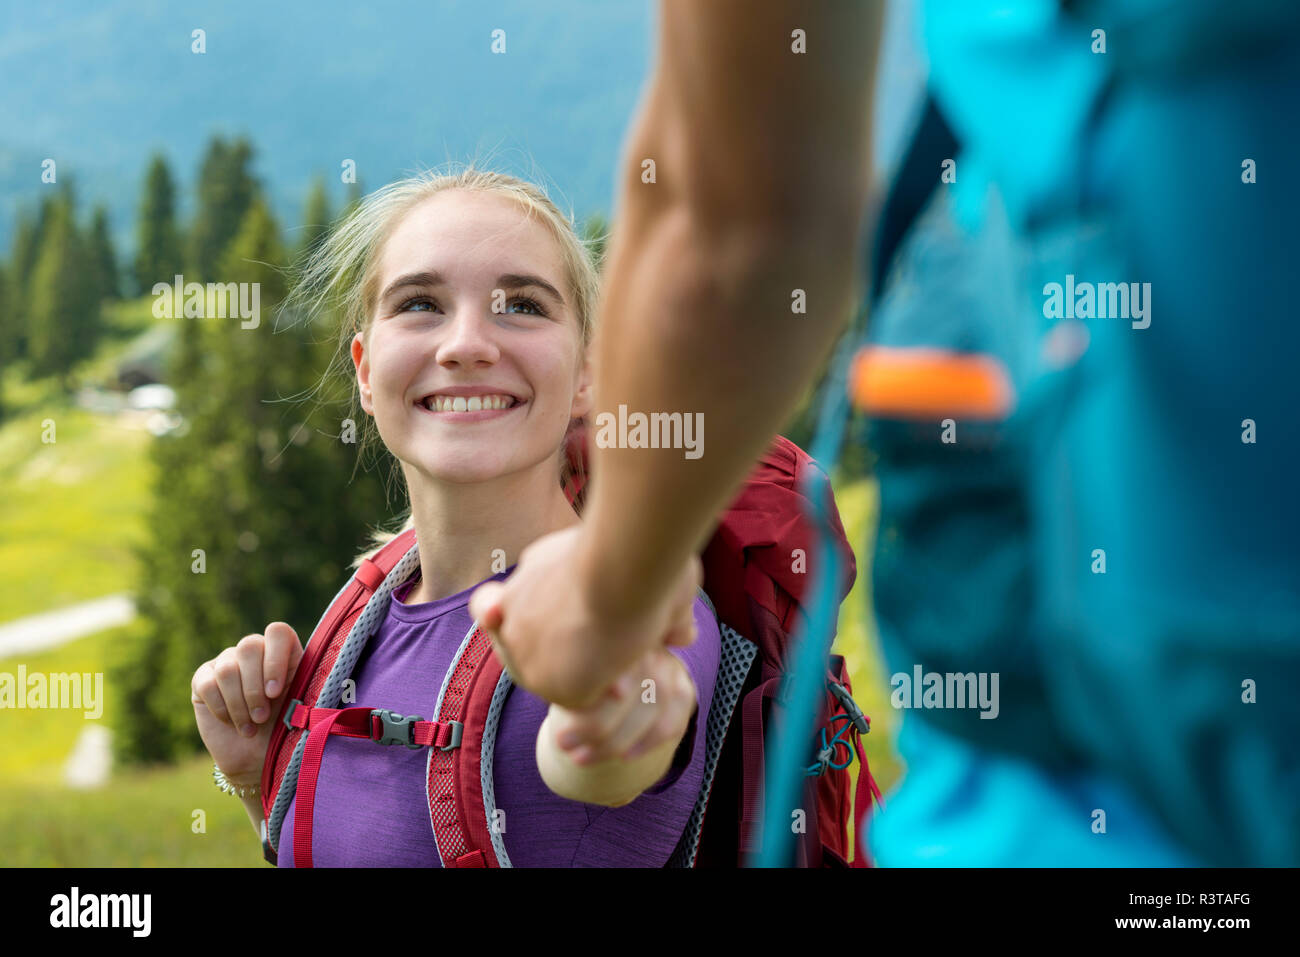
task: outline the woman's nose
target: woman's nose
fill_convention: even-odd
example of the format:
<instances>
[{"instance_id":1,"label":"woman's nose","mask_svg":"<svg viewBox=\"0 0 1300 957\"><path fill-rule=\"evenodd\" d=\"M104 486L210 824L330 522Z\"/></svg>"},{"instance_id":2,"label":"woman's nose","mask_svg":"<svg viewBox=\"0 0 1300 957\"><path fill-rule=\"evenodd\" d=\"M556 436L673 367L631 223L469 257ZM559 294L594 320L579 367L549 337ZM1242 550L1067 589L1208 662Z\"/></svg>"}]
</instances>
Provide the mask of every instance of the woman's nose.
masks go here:
<instances>
[{"instance_id":1,"label":"woman's nose","mask_svg":"<svg viewBox=\"0 0 1300 957\"><path fill-rule=\"evenodd\" d=\"M480 315L477 310L460 309L453 315L445 328L446 334L438 346L436 358L440 364L469 366L496 363L501 353L495 341L495 329L489 317Z\"/></svg>"}]
</instances>

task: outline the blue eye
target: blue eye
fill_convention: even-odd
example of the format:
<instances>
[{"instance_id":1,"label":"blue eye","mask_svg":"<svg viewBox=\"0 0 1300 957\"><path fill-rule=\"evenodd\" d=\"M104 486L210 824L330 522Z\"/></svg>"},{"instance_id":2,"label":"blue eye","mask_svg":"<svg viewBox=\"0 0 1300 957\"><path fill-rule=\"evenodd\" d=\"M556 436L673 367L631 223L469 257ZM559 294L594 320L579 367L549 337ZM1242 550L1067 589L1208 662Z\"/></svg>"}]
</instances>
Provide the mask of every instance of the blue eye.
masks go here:
<instances>
[{"instance_id":1,"label":"blue eye","mask_svg":"<svg viewBox=\"0 0 1300 957\"><path fill-rule=\"evenodd\" d=\"M514 297L507 301L507 307L504 314L512 314L535 315L543 318L548 314L538 301L529 297ZM416 297L402 302L397 308L394 314L422 311L436 311L440 309L437 302L426 297ZM428 309L418 308L426 305Z\"/></svg>"},{"instance_id":2,"label":"blue eye","mask_svg":"<svg viewBox=\"0 0 1300 957\"><path fill-rule=\"evenodd\" d=\"M524 314L533 314L541 316L546 315L541 306L536 300L526 297L517 297L510 300L510 304L526 304L533 312Z\"/></svg>"}]
</instances>

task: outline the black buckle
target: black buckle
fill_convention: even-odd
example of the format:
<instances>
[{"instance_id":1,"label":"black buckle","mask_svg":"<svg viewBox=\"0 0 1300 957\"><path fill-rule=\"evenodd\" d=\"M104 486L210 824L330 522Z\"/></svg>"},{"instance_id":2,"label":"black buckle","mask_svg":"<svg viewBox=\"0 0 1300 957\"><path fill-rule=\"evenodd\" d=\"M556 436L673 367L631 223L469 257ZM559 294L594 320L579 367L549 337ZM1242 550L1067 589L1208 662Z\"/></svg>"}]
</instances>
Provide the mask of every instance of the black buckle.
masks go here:
<instances>
[{"instance_id":1,"label":"black buckle","mask_svg":"<svg viewBox=\"0 0 1300 957\"><path fill-rule=\"evenodd\" d=\"M867 734L870 730L869 722L864 713L857 704L843 685L832 679L828 679L828 685L833 695L838 701L860 734Z\"/></svg>"},{"instance_id":2,"label":"black buckle","mask_svg":"<svg viewBox=\"0 0 1300 957\"><path fill-rule=\"evenodd\" d=\"M437 748L444 752L452 750L460 746L462 741L464 725L459 721L452 720L447 722L452 728L452 736L451 740L447 745Z\"/></svg>"},{"instance_id":3,"label":"black buckle","mask_svg":"<svg viewBox=\"0 0 1300 957\"><path fill-rule=\"evenodd\" d=\"M418 749L423 746L414 742L414 722L426 720L418 715L401 715L387 709L372 709L370 713L371 721L371 740L382 745L403 745L412 749ZM377 737L374 722L375 717L379 719L382 725L381 730Z\"/></svg>"},{"instance_id":4,"label":"black buckle","mask_svg":"<svg viewBox=\"0 0 1300 957\"><path fill-rule=\"evenodd\" d=\"M278 856L276 850L270 845L266 818L262 819L260 829L260 833L263 856L266 861L273 866L277 865L278 861Z\"/></svg>"},{"instance_id":5,"label":"black buckle","mask_svg":"<svg viewBox=\"0 0 1300 957\"><path fill-rule=\"evenodd\" d=\"M282 717L282 722L289 730L294 730L294 726L291 723L291 718L294 713L297 706L303 704L303 700L294 698L290 700L285 707Z\"/></svg>"}]
</instances>

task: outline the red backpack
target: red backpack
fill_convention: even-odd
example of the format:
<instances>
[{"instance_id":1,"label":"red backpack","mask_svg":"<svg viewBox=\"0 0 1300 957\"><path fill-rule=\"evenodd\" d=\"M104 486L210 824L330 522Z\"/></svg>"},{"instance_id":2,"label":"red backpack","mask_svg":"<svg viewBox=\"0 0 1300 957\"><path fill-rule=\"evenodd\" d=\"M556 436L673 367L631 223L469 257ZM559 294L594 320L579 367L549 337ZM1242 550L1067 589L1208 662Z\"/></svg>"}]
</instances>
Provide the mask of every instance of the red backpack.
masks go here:
<instances>
[{"instance_id":1,"label":"red backpack","mask_svg":"<svg viewBox=\"0 0 1300 957\"><path fill-rule=\"evenodd\" d=\"M294 859L297 866L311 866L312 810L323 748L330 735L368 738L380 744L429 749L427 797L438 852L445 867L508 867L503 838L495 827L491 758L498 721L512 684L480 628L471 629L449 668L431 721L370 707L338 707L342 690L367 639L378 630L389 606L391 592L419 568L414 530L406 530L364 561L332 602L311 637L282 706L268 748L262 776L263 856L274 865L288 803L295 801ZM708 719L704 778L686 828L667 866L732 867L745 864L761 847L765 733L784 716L786 666L808 576L803 572L817 536L800 491L804 472L818 465L794 444L779 436L752 472L703 552L704 590L718 617L723 650ZM804 831L796 835L796 867L869 866L862 842L872 798L881 799L858 740L870 723L853 700L844 658L831 654L803 787ZM834 545L846 570L837 595L842 602L857 575L855 561L832 501L829 508ZM579 432L569 454L577 472L565 484L570 500L581 505L585 452ZM861 763L856 795L851 797L848 767L855 753ZM856 822L852 865L847 831L850 814Z\"/></svg>"}]
</instances>

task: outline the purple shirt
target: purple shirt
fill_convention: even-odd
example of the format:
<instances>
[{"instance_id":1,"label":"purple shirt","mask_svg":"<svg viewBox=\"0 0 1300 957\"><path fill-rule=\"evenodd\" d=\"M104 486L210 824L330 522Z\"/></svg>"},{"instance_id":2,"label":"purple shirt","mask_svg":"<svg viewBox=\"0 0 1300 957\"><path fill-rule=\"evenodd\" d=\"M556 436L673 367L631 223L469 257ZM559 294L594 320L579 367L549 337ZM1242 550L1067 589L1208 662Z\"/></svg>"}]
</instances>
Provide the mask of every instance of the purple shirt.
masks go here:
<instances>
[{"instance_id":1,"label":"purple shirt","mask_svg":"<svg viewBox=\"0 0 1300 957\"><path fill-rule=\"evenodd\" d=\"M502 838L512 865L527 867L664 866L680 839L702 783L708 710L719 666L720 637L715 617L703 600L697 599L694 612L699 636L689 647L671 649L688 669L697 691L697 710L665 777L624 807L610 808L563 799L546 788L536 764L534 744L549 704L518 686L506 698L495 745L493 774L496 805L504 814ZM426 794L427 747L416 750L331 734L323 753L315 800L312 849L315 866L441 867L431 825ZM407 606L402 600L414 584L413 580L394 590L387 616L360 656L352 675L356 683L356 701L341 706L381 707L431 720L446 671L472 624L467 605L474 588L431 602ZM293 867L293 802L282 821L278 866ZM487 580L503 580L508 571Z\"/></svg>"}]
</instances>

